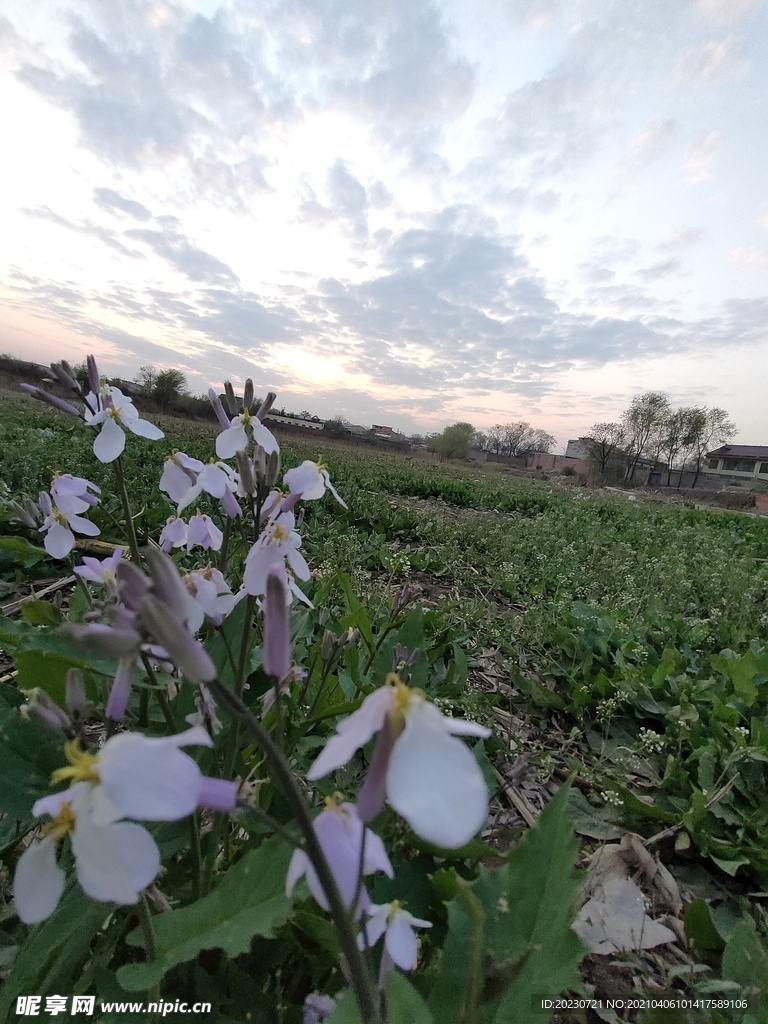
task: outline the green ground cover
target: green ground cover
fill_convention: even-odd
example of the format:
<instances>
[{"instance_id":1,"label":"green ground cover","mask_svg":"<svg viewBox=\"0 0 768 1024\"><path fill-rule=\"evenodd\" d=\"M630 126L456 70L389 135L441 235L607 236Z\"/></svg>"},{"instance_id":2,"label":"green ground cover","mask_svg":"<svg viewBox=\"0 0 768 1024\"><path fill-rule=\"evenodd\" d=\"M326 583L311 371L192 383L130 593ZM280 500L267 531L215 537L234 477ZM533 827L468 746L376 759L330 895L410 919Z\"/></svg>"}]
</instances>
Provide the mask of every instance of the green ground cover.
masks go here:
<instances>
[{"instance_id":1,"label":"green ground cover","mask_svg":"<svg viewBox=\"0 0 768 1024\"><path fill-rule=\"evenodd\" d=\"M710 901L686 916L685 926L701 960L689 979L715 993L733 991L742 980L734 940L767 971L768 959L759 939L768 925L759 894L768 887L768 604L768 520L738 514L712 513L485 470L435 464L293 436L280 438L284 468L322 454L349 509L327 502L306 508L304 551L314 572L309 596L323 595L334 627L355 624L378 635L388 627L392 592L409 582L423 587L424 612L401 623L366 666L350 654L336 675L347 699L355 693L359 675L385 671L394 641L423 640L427 659L415 669L431 696L467 715L494 723L494 708L512 720L533 723L545 739L527 752L513 730L485 745L484 754L498 766L525 751L543 779L559 767L577 774L582 786L571 807L586 848L630 828L647 837L667 829L662 857ZM53 577L61 568L24 551L25 529L11 522L7 499L36 496L57 469L85 476L103 487L102 503L91 515L106 541L122 541L120 501L113 491L110 467L93 461L91 430L30 401L3 396L0 405L0 507L0 603L9 602L24 581ZM207 461L215 427L178 420L164 420L165 441L151 444L135 437L125 453L125 467L139 535L156 537L173 508L157 488L164 458L176 447ZM472 683L481 653L491 651L507 680L495 693ZM308 617L300 633L308 666L326 623ZM560 747L546 740L547 732L570 737ZM199 507L217 518L218 510L204 497ZM326 705L320 696L312 714L319 720ZM499 844L516 837L500 831Z\"/></svg>"}]
</instances>

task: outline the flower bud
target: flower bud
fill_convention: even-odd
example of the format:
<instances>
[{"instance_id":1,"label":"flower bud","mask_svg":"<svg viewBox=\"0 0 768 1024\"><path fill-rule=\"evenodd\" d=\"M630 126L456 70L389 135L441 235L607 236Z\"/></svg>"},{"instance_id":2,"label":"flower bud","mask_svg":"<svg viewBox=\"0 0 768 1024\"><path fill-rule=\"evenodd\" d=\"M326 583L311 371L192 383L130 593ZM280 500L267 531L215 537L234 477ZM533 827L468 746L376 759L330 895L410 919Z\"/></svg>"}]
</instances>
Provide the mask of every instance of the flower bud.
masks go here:
<instances>
[{"instance_id":1,"label":"flower bud","mask_svg":"<svg viewBox=\"0 0 768 1024\"><path fill-rule=\"evenodd\" d=\"M68 710L75 719L86 720L92 716L92 706L87 699L84 681L81 673L76 667L67 671L65 679L65 703Z\"/></svg>"},{"instance_id":2,"label":"flower bud","mask_svg":"<svg viewBox=\"0 0 768 1024\"><path fill-rule=\"evenodd\" d=\"M253 496L256 491L256 482L254 474L254 467L245 450L238 450L235 456L241 485L246 494Z\"/></svg>"},{"instance_id":3,"label":"flower bud","mask_svg":"<svg viewBox=\"0 0 768 1024\"><path fill-rule=\"evenodd\" d=\"M250 410L254 400L254 386L251 378L247 378L244 385L243 404L243 410Z\"/></svg>"},{"instance_id":4,"label":"flower bud","mask_svg":"<svg viewBox=\"0 0 768 1024\"><path fill-rule=\"evenodd\" d=\"M263 609L264 623L264 636L263 661L265 672L279 680L288 674L290 667L290 632L287 589L284 577L284 571L278 568L271 568L267 574Z\"/></svg>"},{"instance_id":5,"label":"flower bud","mask_svg":"<svg viewBox=\"0 0 768 1024\"><path fill-rule=\"evenodd\" d=\"M343 650L347 650L356 644L360 634L359 629L355 627L349 627L339 638L339 644Z\"/></svg>"},{"instance_id":6,"label":"flower bud","mask_svg":"<svg viewBox=\"0 0 768 1024\"><path fill-rule=\"evenodd\" d=\"M262 423L271 409L277 397L276 393L270 391L257 410L256 415Z\"/></svg>"},{"instance_id":7,"label":"flower bud","mask_svg":"<svg viewBox=\"0 0 768 1024\"><path fill-rule=\"evenodd\" d=\"M18 520L31 529L35 529L39 524L37 520L31 516L19 502L13 500L9 502L9 509L14 512L14 519Z\"/></svg>"},{"instance_id":8,"label":"flower bud","mask_svg":"<svg viewBox=\"0 0 768 1024\"><path fill-rule=\"evenodd\" d=\"M75 391L79 391L79 385L75 377L69 364L65 360L58 363L51 363L50 368L59 381L65 386Z\"/></svg>"},{"instance_id":9,"label":"flower bud","mask_svg":"<svg viewBox=\"0 0 768 1024\"><path fill-rule=\"evenodd\" d=\"M43 689L35 687L28 694L29 703L25 706L24 717L33 716L50 729L59 732L71 732L71 723L69 717L52 699Z\"/></svg>"},{"instance_id":10,"label":"flower bud","mask_svg":"<svg viewBox=\"0 0 768 1024\"><path fill-rule=\"evenodd\" d=\"M216 677L216 669L209 656L182 622L163 602L152 595L146 595L142 601L139 617L140 623L147 632L160 643L174 663L186 678L195 683L208 682Z\"/></svg>"},{"instance_id":11,"label":"flower bud","mask_svg":"<svg viewBox=\"0 0 768 1024\"><path fill-rule=\"evenodd\" d=\"M208 392L208 396L215 413L220 426L225 430L230 428L230 421L224 410L219 397L216 393L213 388L209 388Z\"/></svg>"},{"instance_id":12,"label":"flower bud","mask_svg":"<svg viewBox=\"0 0 768 1024\"><path fill-rule=\"evenodd\" d=\"M232 385L230 381L225 381L224 383L225 395L227 403L231 416L237 416L239 411L236 397Z\"/></svg>"},{"instance_id":13,"label":"flower bud","mask_svg":"<svg viewBox=\"0 0 768 1024\"><path fill-rule=\"evenodd\" d=\"M29 516L34 519L36 523L39 521L41 514L39 507L30 498L26 498L24 502L24 507Z\"/></svg>"},{"instance_id":14,"label":"flower bud","mask_svg":"<svg viewBox=\"0 0 768 1024\"><path fill-rule=\"evenodd\" d=\"M88 355L86 360L87 366L88 381L90 389L95 395L98 395L100 390L100 378L97 366L93 355Z\"/></svg>"},{"instance_id":15,"label":"flower bud","mask_svg":"<svg viewBox=\"0 0 768 1024\"><path fill-rule=\"evenodd\" d=\"M52 395L37 387L26 384L21 384L20 387L33 397L47 403L57 409L81 419L80 411L72 405L59 397Z\"/></svg>"},{"instance_id":16,"label":"flower bud","mask_svg":"<svg viewBox=\"0 0 768 1024\"><path fill-rule=\"evenodd\" d=\"M280 472L281 464L280 455L279 451L274 451L269 456L267 460L265 478L266 486L270 488L274 487Z\"/></svg>"},{"instance_id":17,"label":"flower bud","mask_svg":"<svg viewBox=\"0 0 768 1024\"><path fill-rule=\"evenodd\" d=\"M327 629L324 633L321 645L321 656L324 661L329 661L333 654L337 644L337 640L333 632Z\"/></svg>"}]
</instances>

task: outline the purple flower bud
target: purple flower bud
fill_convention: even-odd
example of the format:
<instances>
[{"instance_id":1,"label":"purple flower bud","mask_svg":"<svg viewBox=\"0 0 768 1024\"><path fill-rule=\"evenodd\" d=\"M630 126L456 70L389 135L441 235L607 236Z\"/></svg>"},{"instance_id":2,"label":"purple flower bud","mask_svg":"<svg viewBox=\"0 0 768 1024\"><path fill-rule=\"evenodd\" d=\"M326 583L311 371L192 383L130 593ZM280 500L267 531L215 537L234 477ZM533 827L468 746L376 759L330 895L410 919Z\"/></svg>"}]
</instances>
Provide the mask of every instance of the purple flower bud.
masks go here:
<instances>
[{"instance_id":1,"label":"purple flower bud","mask_svg":"<svg viewBox=\"0 0 768 1024\"><path fill-rule=\"evenodd\" d=\"M82 674L78 669L73 668L67 671L65 679L65 703L68 710L73 716L82 720L89 718L92 712L91 704L87 699L84 681Z\"/></svg>"},{"instance_id":2,"label":"purple flower bud","mask_svg":"<svg viewBox=\"0 0 768 1024\"><path fill-rule=\"evenodd\" d=\"M216 669L209 656L182 622L160 599L148 594L143 600L139 618L144 629L156 639L167 652L172 661L192 683L208 682L216 677Z\"/></svg>"},{"instance_id":3,"label":"purple flower bud","mask_svg":"<svg viewBox=\"0 0 768 1024\"><path fill-rule=\"evenodd\" d=\"M114 721L121 721L124 716L130 695L133 671L136 661L136 657L121 658L110 692L105 709L106 717Z\"/></svg>"},{"instance_id":4,"label":"purple flower bud","mask_svg":"<svg viewBox=\"0 0 768 1024\"><path fill-rule=\"evenodd\" d=\"M263 660L264 668L267 674L279 680L288 674L290 667L289 595L285 581L285 571L279 567L270 569L267 573L263 610L264 622L264 637Z\"/></svg>"},{"instance_id":5,"label":"purple flower bud","mask_svg":"<svg viewBox=\"0 0 768 1024\"><path fill-rule=\"evenodd\" d=\"M229 429L231 425L228 417L227 417L222 405L219 397L216 393L213 388L209 388L208 392L208 396L213 408L219 423L224 430Z\"/></svg>"},{"instance_id":6,"label":"purple flower bud","mask_svg":"<svg viewBox=\"0 0 768 1024\"><path fill-rule=\"evenodd\" d=\"M326 630L323 636L321 644L321 656L324 661L329 661L333 654L337 643L337 639L333 632L329 630Z\"/></svg>"},{"instance_id":7,"label":"purple flower bud","mask_svg":"<svg viewBox=\"0 0 768 1024\"><path fill-rule=\"evenodd\" d=\"M254 495L256 491L256 482L254 474L254 467L244 450L238 450L235 457L241 485L246 494Z\"/></svg>"},{"instance_id":8,"label":"purple flower bud","mask_svg":"<svg viewBox=\"0 0 768 1024\"><path fill-rule=\"evenodd\" d=\"M281 466L280 454L279 450L272 453L268 456L265 476L265 480L267 488L272 488L275 484L279 475Z\"/></svg>"},{"instance_id":9,"label":"purple flower bud","mask_svg":"<svg viewBox=\"0 0 768 1024\"><path fill-rule=\"evenodd\" d=\"M60 631L85 648L110 657L122 658L134 654L139 650L141 643L141 638L137 630L116 628L100 623L83 625L65 624Z\"/></svg>"},{"instance_id":10,"label":"purple flower bud","mask_svg":"<svg viewBox=\"0 0 768 1024\"><path fill-rule=\"evenodd\" d=\"M9 502L9 507L15 514L14 518L33 530L39 525L37 520L30 515L20 503L14 500L14 501Z\"/></svg>"},{"instance_id":11,"label":"purple flower bud","mask_svg":"<svg viewBox=\"0 0 768 1024\"><path fill-rule=\"evenodd\" d=\"M76 391L80 388L69 364L63 360L60 363L51 363L50 366L52 371L60 382L67 387Z\"/></svg>"},{"instance_id":12,"label":"purple flower bud","mask_svg":"<svg viewBox=\"0 0 768 1024\"><path fill-rule=\"evenodd\" d=\"M250 410L254 400L254 386L251 378L247 378L244 385L243 404L243 410Z\"/></svg>"},{"instance_id":13,"label":"purple flower bud","mask_svg":"<svg viewBox=\"0 0 768 1024\"><path fill-rule=\"evenodd\" d=\"M69 732L71 728L71 722L68 716L52 699L42 688L35 688L29 692L29 703L26 707L26 714L34 716L48 728L58 732Z\"/></svg>"},{"instance_id":14,"label":"purple flower bud","mask_svg":"<svg viewBox=\"0 0 768 1024\"><path fill-rule=\"evenodd\" d=\"M237 416L239 412L238 404L232 385L230 381L225 381L224 383L225 395L227 403L231 416Z\"/></svg>"},{"instance_id":15,"label":"purple flower bud","mask_svg":"<svg viewBox=\"0 0 768 1024\"><path fill-rule=\"evenodd\" d=\"M142 598L150 590L151 582L145 574L137 567L125 561L119 561L115 571L117 582L119 598L128 609L133 612L138 611Z\"/></svg>"},{"instance_id":16,"label":"purple flower bud","mask_svg":"<svg viewBox=\"0 0 768 1024\"><path fill-rule=\"evenodd\" d=\"M198 797L198 806L219 812L228 812L234 810L237 802L238 784L222 779L218 779L202 776L201 785Z\"/></svg>"},{"instance_id":17,"label":"purple flower bud","mask_svg":"<svg viewBox=\"0 0 768 1024\"><path fill-rule=\"evenodd\" d=\"M88 381L90 389L95 395L98 395L100 390L100 377L96 363L93 355L88 355L86 360L87 366Z\"/></svg>"},{"instance_id":18,"label":"purple flower bud","mask_svg":"<svg viewBox=\"0 0 768 1024\"><path fill-rule=\"evenodd\" d=\"M30 517L34 519L36 523L40 516L40 509L30 498L26 498L24 502L24 507Z\"/></svg>"},{"instance_id":19,"label":"purple flower bud","mask_svg":"<svg viewBox=\"0 0 768 1024\"><path fill-rule=\"evenodd\" d=\"M152 590L158 599L179 615L180 620L186 617L184 611L187 605L187 592L175 565L171 558L158 548L150 547L146 549L146 557L152 579Z\"/></svg>"},{"instance_id":20,"label":"purple flower bud","mask_svg":"<svg viewBox=\"0 0 768 1024\"><path fill-rule=\"evenodd\" d=\"M69 403L59 397L52 395L37 387L26 384L21 384L20 387L32 396L68 414L81 418L81 414L79 410Z\"/></svg>"},{"instance_id":21,"label":"purple flower bud","mask_svg":"<svg viewBox=\"0 0 768 1024\"><path fill-rule=\"evenodd\" d=\"M277 397L276 393L270 391L257 410L256 415L262 423L271 409Z\"/></svg>"},{"instance_id":22,"label":"purple flower bud","mask_svg":"<svg viewBox=\"0 0 768 1024\"><path fill-rule=\"evenodd\" d=\"M231 519L236 518L242 514L242 510L233 492L228 489L226 489L220 499L222 507L226 515Z\"/></svg>"},{"instance_id":23,"label":"purple flower bud","mask_svg":"<svg viewBox=\"0 0 768 1024\"><path fill-rule=\"evenodd\" d=\"M357 806L360 818L365 824L370 822L383 810L386 793L386 777L391 753L396 739L389 717L386 717L377 738L369 768L358 796Z\"/></svg>"}]
</instances>

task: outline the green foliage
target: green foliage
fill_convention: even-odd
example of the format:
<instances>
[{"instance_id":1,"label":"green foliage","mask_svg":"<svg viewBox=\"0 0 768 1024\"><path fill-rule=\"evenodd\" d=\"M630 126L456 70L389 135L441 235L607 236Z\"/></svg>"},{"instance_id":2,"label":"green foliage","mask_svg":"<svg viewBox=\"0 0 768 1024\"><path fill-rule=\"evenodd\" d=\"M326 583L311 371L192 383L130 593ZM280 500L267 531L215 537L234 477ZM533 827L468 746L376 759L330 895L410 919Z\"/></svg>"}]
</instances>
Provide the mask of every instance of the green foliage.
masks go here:
<instances>
[{"instance_id":1,"label":"green foliage","mask_svg":"<svg viewBox=\"0 0 768 1024\"><path fill-rule=\"evenodd\" d=\"M446 427L441 434L432 437L428 443L429 450L436 452L441 459L452 458L462 459L467 457L471 441L474 434L474 428L470 423L458 422L452 426Z\"/></svg>"}]
</instances>

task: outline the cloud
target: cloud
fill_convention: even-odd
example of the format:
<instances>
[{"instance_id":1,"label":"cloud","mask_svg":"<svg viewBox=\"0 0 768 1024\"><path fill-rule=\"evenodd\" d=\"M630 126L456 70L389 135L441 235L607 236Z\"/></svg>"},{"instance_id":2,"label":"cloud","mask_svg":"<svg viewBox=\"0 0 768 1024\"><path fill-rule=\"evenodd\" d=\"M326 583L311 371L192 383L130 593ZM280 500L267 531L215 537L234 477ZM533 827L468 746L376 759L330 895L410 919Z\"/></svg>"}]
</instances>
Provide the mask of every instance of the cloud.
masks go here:
<instances>
[{"instance_id":1,"label":"cloud","mask_svg":"<svg viewBox=\"0 0 768 1024\"><path fill-rule=\"evenodd\" d=\"M744 246L735 248L728 253L727 258L730 262L745 264L760 264L765 263L768 258L768 253L754 246Z\"/></svg>"},{"instance_id":2,"label":"cloud","mask_svg":"<svg viewBox=\"0 0 768 1024\"><path fill-rule=\"evenodd\" d=\"M706 135L690 150L684 165L686 172L685 181L689 184L696 184L713 179L714 164L716 159L719 141L719 131L713 130Z\"/></svg>"},{"instance_id":3,"label":"cloud","mask_svg":"<svg viewBox=\"0 0 768 1024\"><path fill-rule=\"evenodd\" d=\"M46 206L34 208L23 208L22 212L30 218L44 220L74 232L98 238L104 244L118 252L122 255L134 259L143 259L143 255L139 252L128 248L120 241L115 232L88 221L77 223L58 214Z\"/></svg>"},{"instance_id":4,"label":"cloud","mask_svg":"<svg viewBox=\"0 0 768 1024\"><path fill-rule=\"evenodd\" d=\"M682 225L677 225L669 230L668 237L666 241L656 246L657 250L663 252L673 252L685 249L700 242L707 237L707 232L701 228Z\"/></svg>"},{"instance_id":5,"label":"cloud","mask_svg":"<svg viewBox=\"0 0 768 1024\"><path fill-rule=\"evenodd\" d=\"M313 190L305 183L304 188L306 196L299 207L299 219L305 222L322 225L333 221L340 223L346 233L358 243L365 243L368 238L367 210L369 203L368 191L349 169L345 161L339 158L328 170L326 178L326 187L330 204L325 206L319 202ZM380 203L387 202L388 193L380 183L375 183L375 199Z\"/></svg>"},{"instance_id":6,"label":"cloud","mask_svg":"<svg viewBox=\"0 0 768 1024\"><path fill-rule=\"evenodd\" d=\"M152 251L186 276L191 281L209 284L222 284L235 285L239 279L231 268L214 256L194 246L176 227L176 218L167 217L158 219L162 226L160 230L147 228L126 230L125 236L146 243Z\"/></svg>"},{"instance_id":7,"label":"cloud","mask_svg":"<svg viewBox=\"0 0 768 1024\"><path fill-rule=\"evenodd\" d=\"M631 143L628 155L617 164L614 174L620 185L631 182L644 170L664 153L677 136L678 130L674 120L667 119L663 121L654 120L647 123L641 130L636 133Z\"/></svg>"},{"instance_id":8,"label":"cloud","mask_svg":"<svg viewBox=\"0 0 768 1024\"><path fill-rule=\"evenodd\" d=\"M697 0L697 5L700 11L716 23L727 22L734 22L740 19L755 6L756 0Z\"/></svg>"},{"instance_id":9,"label":"cloud","mask_svg":"<svg viewBox=\"0 0 768 1024\"><path fill-rule=\"evenodd\" d=\"M678 81L691 83L710 80L727 74L739 65L741 60L740 43L732 34L719 42L711 41L687 51L678 62L674 74Z\"/></svg>"},{"instance_id":10,"label":"cloud","mask_svg":"<svg viewBox=\"0 0 768 1024\"><path fill-rule=\"evenodd\" d=\"M110 212L116 210L129 216L136 220L145 221L151 219L151 212L139 202L129 199L114 190L106 188L95 188L94 193L94 200L97 205Z\"/></svg>"},{"instance_id":11,"label":"cloud","mask_svg":"<svg viewBox=\"0 0 768 1024\"><path fill-rule=\"evenodd\" d=\"M648 267L635 271L635 275L645 282L652 282L664 279L672 275L679 274L682 269L682 265L678 259L668 259L656 263Z\"/></svg>"}]
</instances>

